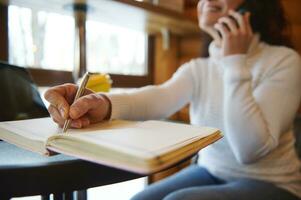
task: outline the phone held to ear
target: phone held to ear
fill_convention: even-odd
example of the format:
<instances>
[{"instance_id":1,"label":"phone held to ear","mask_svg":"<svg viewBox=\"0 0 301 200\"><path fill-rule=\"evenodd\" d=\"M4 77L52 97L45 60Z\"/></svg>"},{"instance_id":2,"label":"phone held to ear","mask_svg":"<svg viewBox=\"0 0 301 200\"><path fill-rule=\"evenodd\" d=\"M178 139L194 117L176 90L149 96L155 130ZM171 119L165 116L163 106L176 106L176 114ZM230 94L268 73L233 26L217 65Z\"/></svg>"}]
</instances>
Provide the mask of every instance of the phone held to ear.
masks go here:
<instances>
[{"instance_id":1,"label":"phone held to ear","mask_svg":"<svg viewBox=\"0 0 301 200\"><path fill-rule=\"evenodd\" d=\"M243 15L247 12L249 11L245 8L241 8L236 11L241 14L242 15Z\"/></svg>"},{"instance_id":2,"label":"phone held to ear","mask_svg":"<svg viewBox=\"0 0 301 200\"><path fill-rule=\"evenodd\" d=\"M241 14L242 15L243 15L250 10L248 10L248 9L244 7L241 7L237 9L237 12ZM230 18L234 21L237 27L239 27L239 25L237 21L234 17L230 16L227 16ZM228 26L226 25L228 24L223 23L224 26L229 30L230 30ZM219 36L222 38L222 33L221 35L220 31L218 31Z\"/></svg>"}]
</instances>

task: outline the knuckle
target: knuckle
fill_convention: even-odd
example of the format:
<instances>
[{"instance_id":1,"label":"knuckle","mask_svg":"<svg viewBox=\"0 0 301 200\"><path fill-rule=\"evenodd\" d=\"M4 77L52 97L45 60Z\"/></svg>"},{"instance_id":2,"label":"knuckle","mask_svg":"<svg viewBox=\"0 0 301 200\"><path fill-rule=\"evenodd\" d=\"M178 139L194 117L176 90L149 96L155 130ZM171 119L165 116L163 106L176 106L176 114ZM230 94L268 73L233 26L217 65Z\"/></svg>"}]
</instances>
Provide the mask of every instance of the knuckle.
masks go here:
<instances>
[{"instance_id":1,"label":"knuckle","mask_svg":"<svg viewBox=\"0 0 301 200\"><path fill-rule=\"evenodd\" d=\"M53 117L52 120L59 125L63 125L64 123L64 121L55 117Z\"/></svg>"},{"instance_id":2,"label":"knuckle","mask_svg":"<svg viewBox=\"0 0 301 200\"><path fill-rule=\"evenodd\" d=\"M90 105L91 101L90 97L89 96L85 96L79 101L79 105L83 107L88 107Z\"/></svg>"},{"instance_id":3,"label":"knuckle","mask_svg":"<svg viewBox=\"0 0 301 200\"><path fill-rule=\"evenodd\" d=\"M55 107L52 105L51 104L48 108L48 112L51 114L53 114L55 111Z\"/></svg>"},{"instance_id":4,"label":"knuckle","mask_svg":"<svg viewBox=\"0 0 301 200\"><path fill-rule=\"evenodd\" d=\"M63 87L71 88L78 87L74 84L70 83L66 83L61 86Z\"/></svg>"},{"instance_id":5,"label":"knuckle","mask_svg":"<svg viewBox=\"0 0 301 200\"><path fill-rule=\"evenodd\" d=\"M59 120L56 118L52 118L54 122L59 124Z\"/></svg>"},{"instance_id":6,"label":"knuckle","mask_svg":"<svg viewBox=\"0 0 301 200\"><path fill-rule=\"evenodd\" d=\"M232 38L232 35L228 33L225 33L225 38L229 40L233 39Z\"/></svg>"},{"instance_id":7,"label":"knuckle","mask_svg":"<svg viewBox=\"0 0 301 200\"><path fill-rule=\"evenodd\" d=\"M240 31L239 30L236 34L237 37L239 37L243 36L242 32Z\"/></svg>"},{"instance_id":8,"label":"knuckle","mask_svg":"<svg viewBox=\"0 0 301 200\"><path fill-rule=\"evenodd\" d=\"M241 19L242 17L242 15L238 13L234 13L234 15L237 19Z\"/></svg>"},{"instance_id":9,"label":"knuckle","mask_svg":"<svg viewBox=\"0 0 301 200\"><path fill-rule=\"evenodd\" d=\"M87 105L95 104L95 102L96 102L102 99L101 98L99 95L95 94L90 94L83 97L84 104L85 103Z\"/></svg>"},{"instance_id":10,"label":"knuckle","mask_svg":"<svg viewBox=\"0 0 301 200\"><path fill-rule=\"evenodd\" d=\"M235 31L231 34L232 35L229 37L235 38L233 37L237 37L241 34L239 32Z\"/></svg>"},{"instance_id":11,"label":"knuckle","mask_svg":"<svg viewBox=\"0 0 301 200\"><path fill-rule=\"evenodd\" d=\"M53 89L51 89L53 88L49 89L45 92L44 97L46 100L50 100L52 95L53 95Z\"/></svg>"}]
</instances>

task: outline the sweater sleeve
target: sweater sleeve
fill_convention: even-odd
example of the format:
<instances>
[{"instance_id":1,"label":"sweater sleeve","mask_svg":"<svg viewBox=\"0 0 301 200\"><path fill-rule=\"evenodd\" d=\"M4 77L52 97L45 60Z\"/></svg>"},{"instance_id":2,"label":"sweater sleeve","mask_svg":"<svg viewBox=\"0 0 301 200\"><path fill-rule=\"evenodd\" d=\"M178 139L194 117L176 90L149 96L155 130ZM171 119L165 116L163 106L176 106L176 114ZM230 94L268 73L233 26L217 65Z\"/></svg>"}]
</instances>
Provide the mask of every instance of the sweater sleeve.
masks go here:
<instances>
[{"instance_id":1,"label":"sweater sleeve","mask_svg":"<svg viewBox=\"0 0 301 200\"><path fill-rule=\"evenodd\" d=\"M245 55L236 55L223 58L222 62L225 71L224 76L224 110L226 137L228 140L236 158L239 162L244 164L251 163L259 159L271 151L278 145L281 134L290 129L297 110L298 109L301 93L301 64L299 56L295 52L289 51L289 54L279 56L277 62L271 62L268 67L269 71L264 76L256 87L252 89L252 74Z\"/></svg>"},{"instance_id":2,"label":"sweater sleeve","mask_svg":"<svg viewBox=\"0 0 301 200\"><path fill-rule=\"evenodd\" d=\"M154 86L156 85L141 87L143 88L135 89L131 92L112 94L108 94L108 98L109 98L112 104L112 109L111 118L114 119L142 120L153 119L160 119L165 118L169 116L181 108L191 100L193 92L194 84L191 68L190 64L185 64L178 69L171 79L160 85Z\"/></svg>"}]
</instances>

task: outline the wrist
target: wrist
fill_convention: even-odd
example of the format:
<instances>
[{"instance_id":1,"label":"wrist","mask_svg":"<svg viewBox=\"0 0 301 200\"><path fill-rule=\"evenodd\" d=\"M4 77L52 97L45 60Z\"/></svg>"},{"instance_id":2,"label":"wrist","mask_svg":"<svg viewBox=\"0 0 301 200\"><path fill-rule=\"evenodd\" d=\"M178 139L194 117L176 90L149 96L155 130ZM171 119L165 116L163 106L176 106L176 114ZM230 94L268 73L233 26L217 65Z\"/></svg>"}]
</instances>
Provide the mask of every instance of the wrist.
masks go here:
<instances>
[{"instance_id":1,"label":"wrist","mask_svg":"<svg viewBox=\"0 0 301 200\"><path fill-rule=\"evenodd\" d=\"M99 95L102 97L105 103L106 106L107 104L107 111L105 116L103 120L109 120L111 119L112 109L112 103L108 97L104 94L100 93Z\"/></svg>"},{"instance_id":2,"label":"wrist","mask_svg":"<svg viewBox=\"0 0 301 200\"><path fill-rule=\"evenodd\" d=\"M247 80L251 79L251 71L249 65L247 61L247 56L243 54L238 54L236 55L231 55L223 57L220 61L221 65L224 69L224 80L228 82L234 82L238 81Z\"/></svg>"},{"instance_id":3,"label":"wrist","mask_svg":"<svg viewBox=\"0 0 301 200\"><path fill-rule=\"evenodd\" d=\"M242 55L246 55L248 51L248 48L246 47L237 47L235 48L223 48L223 56L227 57L226 56Z\"/></svg>"}]
</instances>

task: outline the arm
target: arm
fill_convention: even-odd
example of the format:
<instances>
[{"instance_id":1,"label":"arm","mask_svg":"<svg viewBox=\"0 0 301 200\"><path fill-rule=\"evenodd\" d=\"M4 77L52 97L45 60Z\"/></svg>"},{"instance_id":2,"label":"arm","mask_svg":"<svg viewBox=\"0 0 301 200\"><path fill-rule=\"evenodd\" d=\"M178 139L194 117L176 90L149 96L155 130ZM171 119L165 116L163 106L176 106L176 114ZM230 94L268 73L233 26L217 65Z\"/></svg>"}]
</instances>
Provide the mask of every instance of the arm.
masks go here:
<instances>
[{"instance_id":1,"label":"arm","mask_svg":"<svg viewBox=\"0 0 301 200\"><path fill-rule=\"evenodd\" d=\"M301 73L301 64L299 56L295 53L287 55L276 55L275 58L282 57L274 66L269 67L270 71L257 86L256 88L252 88L251 82L252 78L251 72L246 62L246 56L240 55L229 56L224 58L223 63L225 71L224 84L225 89L224 100L224 109L226 136L235 155L238 161L242 163L251 163L264 156L272 150L278 145L281 134L290 129L295 115L298 108L300 99Z\"/></svg>"},{"instance_id":2,"label":"arm","mask_svg":"<svg viewBox=\"0 0 301 200\"><path fill-rule=\"evenodd\" d=\"M95 123L112 118L136 119L140 120L154 118L162 118L167 116L174 112L186 104L191 99L194 85L193 76L188 63L179 69L169 81L159 86L149 86L142 88L130 93L118 94L110 94L94 93L86 88L84 95L74 102L73 100L77 90L77 86L73 84L66 84L54 87L46 91L45 98L50 104L48 110L55 122L62 127L66 119L72 118L71 127L76 128L80 128L88 126L93 123Z\"/></svg>"},{"instance_id":3,"label":"arm","mask_svg":"<svg viewBox=\"0 0 301 200\"><path fill-rule=\"evenodd\" d=\"M161 85L155 86L146 86L131 92L118 94L108 94L108 98L109 98L112 104L112 111L111 118L117 118L137 120L154 119L166 118L167 117L178 110L190 101L192 97L194 84L191 68L188 63L180 68L173 76L170 80Z\"/></svg>"}]
</instances>

